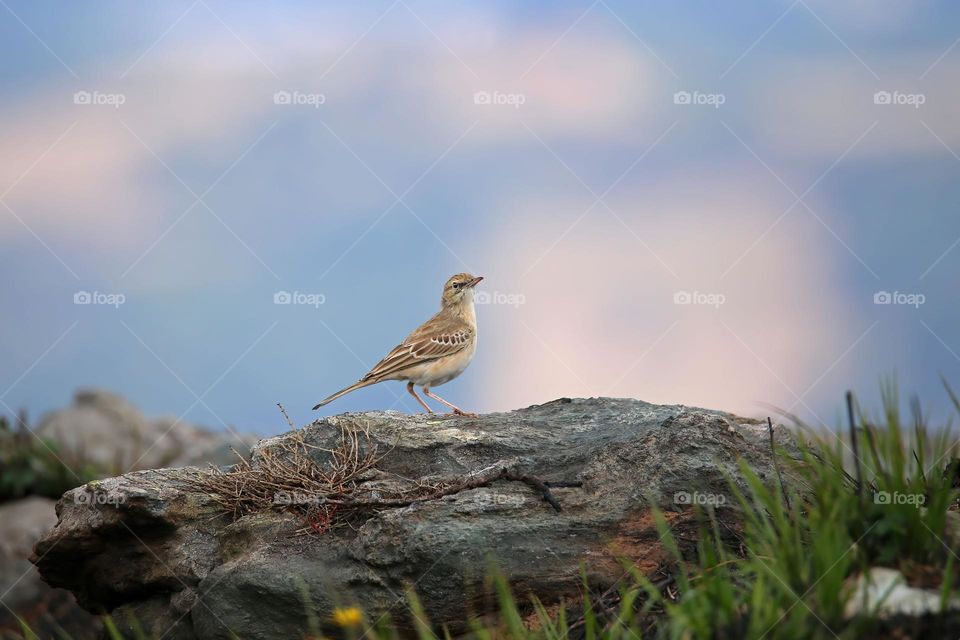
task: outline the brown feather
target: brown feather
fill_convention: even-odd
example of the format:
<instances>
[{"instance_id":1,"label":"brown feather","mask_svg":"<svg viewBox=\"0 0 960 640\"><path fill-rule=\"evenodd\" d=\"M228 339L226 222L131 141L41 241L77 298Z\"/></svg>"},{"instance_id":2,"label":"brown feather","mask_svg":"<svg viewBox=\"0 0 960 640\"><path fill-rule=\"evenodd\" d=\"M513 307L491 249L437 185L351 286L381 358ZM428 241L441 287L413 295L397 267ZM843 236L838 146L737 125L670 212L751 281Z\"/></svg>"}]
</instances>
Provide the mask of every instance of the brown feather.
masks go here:
<instances>
[{"instance_id":1,"label":"brown feather","mask_svg":"<svg viewBox=\"0 0 960 640\"><path fill-rule=\"evenodd\" d=\"M408 368L455 354L469 345L475 331L472 327L461 319L441 311L415 330L367 373L360 381L379 380L398 373Z\"/></svg>"}]
</instances>

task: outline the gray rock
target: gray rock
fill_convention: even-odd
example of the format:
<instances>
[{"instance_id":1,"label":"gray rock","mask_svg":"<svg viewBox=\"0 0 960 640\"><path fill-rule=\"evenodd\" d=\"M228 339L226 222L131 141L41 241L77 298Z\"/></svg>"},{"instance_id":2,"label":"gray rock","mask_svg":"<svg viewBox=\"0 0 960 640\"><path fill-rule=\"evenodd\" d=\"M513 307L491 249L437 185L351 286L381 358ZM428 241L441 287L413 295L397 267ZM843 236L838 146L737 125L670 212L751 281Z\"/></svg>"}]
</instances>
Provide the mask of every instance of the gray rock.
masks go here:
<instances>
[{"instance_id":1,"label":"gray rock","mask_svg":"<svg viewBox=\"0 0 960 640\"><path fill-rule=\"evenodd\" d=\"M908 586L903 575L898 570L882 567L874 567L848 581L852 595L849 599L844 611L845 618L851 619L859 615L867 613L883 620L899 616L914 618L943 613L947 611L960 609L960 598L952 597L944 601L939 590L922 589Z\"/></svg>"},{"instance_id":2,"label":"gray rock","mask_svg":"<svg viewBox=\"0 0 960 640\"><path fill-rule=\"evenodd\" d=\"M49 588L41 582L35 568L27 560L33 545L43 534L57 523L52 500L39 497L31 497L0 505L0 594L5 594L2 599L3 603L12 609L18 610L41 599L43 592ZM9 613L6 609L0 607L0 620L4 620Z\"/></svg>"},{"instance_id":3,"label":"gray rock","mask_svg":"<svg viewBox=\"0 0 960 640\"><path fill-rule=\"evenodd\" d=\"M39 634L46 636L51 618L56 616L60 627L65 628L77 639L92 637L85 632L96 631L100 621L78 607L68 592L50 587L42 581L37 569L28 560L35 542L57 522L53 500L40 497L29 497L0 505L0 604L0 637L8 637L7 632L19 634L21 630L18 617L24 620Z\"/></svg>"},{"instance_id":4,"label":"gray rock","mask_svg":"<svg viewBox=\"0 0 960 640\"><path fill-rule=\"evenodd\" d=\"M85 390L77 393L73 405L44 416L35 430L40 436L56 443L61 456L69 464L78 468L90 465L97 469L111 469L118 473L133 469L202 465L206 463L227 464L235 462L235 457L230 450L231 446L244 453L257 441L257 436L209 431L173 417L148 418L122 397L105 390Z\"/></svg>"},{"instance_id":5,"label":"gray rock","mask_svg":"<svg viewBox=\"0 0 960 640\"><path fill-rule=\"evenodd\" d=\"M58 504L59 524L36 545L35 560L45 581L72 590L82 605L92 610L120 608L137 616L145 628L159 634L174 628L167 638L229 638L234 632L245 638L302 637L308 628L308 608L326 628L334 606L358 605L373 619L387 612L401 626L411 627L403 603L404 590L415 587L432 622L460 629L469 614L482 614L494 605L484 581L492 559L523 601L530 592L547 604L578 597L583 566L594 585L613 585L625 576L619 558L627 557L652 570L665 558L647 500L688 515L690 501L732 505L726 478L739 478L737 460L742 458L768 482L776 478L765 424L714 411L617 399L563 399L513 412L461 418L381 412L345 414L313 423L301 431L321 461L339 440L342 427L362 431L386 454L369 480L371 493L414 481L469 475L502 463L546 481L580 481L583 487L551 490L564 509L556 513L530 485L503 480L436 499L378 511L320 535L296 535L304 523L293 513L271 510L234 518L224 516L214 498L184 483L185 471L131 473L67 492ZM253 451L253 464L262 464L267 451L277 452L290 434L261 441ZM792 446L789 434L780 427L777 443Z\"/></svg>"}]
</instances>

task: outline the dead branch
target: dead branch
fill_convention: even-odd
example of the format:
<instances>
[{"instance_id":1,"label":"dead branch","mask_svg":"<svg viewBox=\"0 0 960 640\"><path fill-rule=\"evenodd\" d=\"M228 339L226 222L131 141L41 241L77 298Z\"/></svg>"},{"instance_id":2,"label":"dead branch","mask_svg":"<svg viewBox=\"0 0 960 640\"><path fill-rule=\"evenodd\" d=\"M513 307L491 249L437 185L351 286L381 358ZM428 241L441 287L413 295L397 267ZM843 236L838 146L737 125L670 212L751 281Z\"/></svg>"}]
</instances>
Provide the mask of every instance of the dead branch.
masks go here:
<instances>
[{"instance_id":1,"label":"dead branch","mask_svg":"<svg viewBox=\"0 0 960 640\"><path fill-rule=\"evenodd\" d=\"M368 481L383 473L376 466L388 452L382 455L366 433L341 427L340 439L329 450L306 442L304 431L295 430L269 447L260 448L256 461L241 457L238 463L227 469L190 470L184 480L188 485L212 496L221 507L235 519L248 514L273 509L282 509L298 515L304 520L307 532L322 533L339 524L348 523L351 517L370 513L378 509L408 506L414 503L435 500L464 491L487 486L502 480L523 482L541 494L544 500L559 513L562 508L550 488L579 487L582 483L569 481L547 482L517 469L519 460L503 461L470 475L435 479L402 480L394 486L372 488Z\"/></svg>"},{"instance_id":2,"label":"dead branch","mask_svg":"<svg viewBox=\"0 0 960 640\"><path fill-rule=\"evenodd\" d=\"M349 508L368 507L395 507L408 506L416 502L434 500L464 491L488 486L497 481L504 480L523 482L541 493L543 498L547 502L558 512L562 512L562 507L550 490L550 486L559 487L582 487L582 482L560 482L546 483L534 476L514 471L512 465L500 463L465 478L453 482L430 494L418 496L412 496L389 499L362 499L349 502L343 502L337 503Z\"/></svg>"},{"instance_id":3,"label":"dead branch","mask_svg":"<svg viewBox=\"0 0 960 640\"><path fill-rule=\"evenodd\" d=\"M277 405L279 409L284 417L291 430L295 430L296 428L292 420L291 420L282 404L278 402Z\"/></svg>"}]
</instances>

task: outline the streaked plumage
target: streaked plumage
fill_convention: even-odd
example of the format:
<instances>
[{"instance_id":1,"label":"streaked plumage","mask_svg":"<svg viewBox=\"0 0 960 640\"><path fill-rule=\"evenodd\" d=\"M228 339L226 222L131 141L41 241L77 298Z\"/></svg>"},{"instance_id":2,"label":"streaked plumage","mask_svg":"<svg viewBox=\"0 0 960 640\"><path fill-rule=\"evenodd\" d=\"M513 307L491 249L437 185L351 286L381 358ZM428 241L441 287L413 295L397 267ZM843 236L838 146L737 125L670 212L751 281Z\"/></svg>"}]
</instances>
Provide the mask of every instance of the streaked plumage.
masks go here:
<instances>
[{"instance_id":1,"label":"streaked plumage","mask_svg":"<svg viewBox=\"0 0 960 640\"><path fill-rule=\"evenodd\" d=\"M356 383L330 396L314 406L314 410L354 390L386 380L406 380L408 390L428 412L433 412L414 391L414 385L421 386L425 394L449 407L455 414L468 415L457 407L430 392L430 388L452 380L464 371L474 356L477 342L477 329L473 295L474 288L483 278L461 273L451 277L445 284L439 312L415 330Z\"/></svg>"}]
</instances>

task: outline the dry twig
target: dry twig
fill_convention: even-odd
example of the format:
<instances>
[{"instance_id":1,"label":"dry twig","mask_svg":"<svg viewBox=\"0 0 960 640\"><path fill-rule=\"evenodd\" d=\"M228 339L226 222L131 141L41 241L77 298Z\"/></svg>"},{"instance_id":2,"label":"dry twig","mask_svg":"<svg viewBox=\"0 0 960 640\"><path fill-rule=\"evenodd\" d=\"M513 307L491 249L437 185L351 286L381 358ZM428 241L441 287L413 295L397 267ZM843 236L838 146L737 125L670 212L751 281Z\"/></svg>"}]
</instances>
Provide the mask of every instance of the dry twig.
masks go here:
<instances>
[{"instance_id":1,"label":"dry twig","mask_svg":"<svg viewBox=\"0 0 960 640\"><path fill-rule=\"evenodd\" d=\"M351 517L384 508L401 507L424 501L435 500L467 490L488 486L499 479L523 482L538 491L558 513L561 508L550 487L580 487L580 482L545 482L531 475L516 470L517 461L502 462L467 476L435 479L429 481L404 479L386 486L369 482L378 470L376 466L388 452L381 455L366 433L341 427L339 442L329 450L307 442L303 430L297 430L277 440L276 444L260 449L256 461L241 457L238 463L226 469L191 470L185 480L189 486L209 494L235 519L248 514L277 508L292 512L303 518L308 532L323 533L333 526L350 521Z\"/></svg>"}]
</instances>

